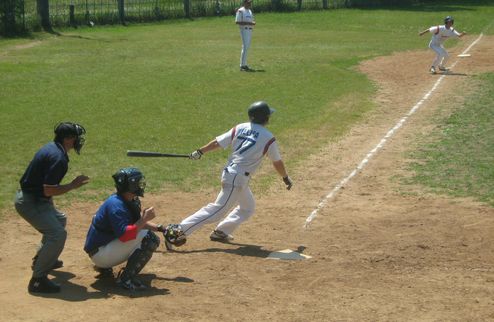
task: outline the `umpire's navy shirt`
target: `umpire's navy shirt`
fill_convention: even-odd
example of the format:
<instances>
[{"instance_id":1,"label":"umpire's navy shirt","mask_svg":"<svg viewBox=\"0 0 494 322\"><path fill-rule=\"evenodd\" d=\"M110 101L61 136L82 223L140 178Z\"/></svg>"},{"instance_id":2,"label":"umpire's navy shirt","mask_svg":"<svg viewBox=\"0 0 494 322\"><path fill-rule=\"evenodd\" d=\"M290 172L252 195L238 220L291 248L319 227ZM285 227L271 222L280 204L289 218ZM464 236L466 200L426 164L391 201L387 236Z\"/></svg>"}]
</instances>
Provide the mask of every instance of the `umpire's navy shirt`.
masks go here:
<instances>
[{"instance_id":1,"label":"umpire's navy shirt","mask_svg":"<svg viewBox=\"0 0 494 322\"><path fill-rule=\"evenodd\" d=\"M43 184L52 185L58 185L62 180L68 170L69 157L61 144L56 142L50 142L44 146L37 152L20 180L21 189L25 193L35 194L35 195L43 198L47 198L44 194Z\"/></svg>"}]
</instances>

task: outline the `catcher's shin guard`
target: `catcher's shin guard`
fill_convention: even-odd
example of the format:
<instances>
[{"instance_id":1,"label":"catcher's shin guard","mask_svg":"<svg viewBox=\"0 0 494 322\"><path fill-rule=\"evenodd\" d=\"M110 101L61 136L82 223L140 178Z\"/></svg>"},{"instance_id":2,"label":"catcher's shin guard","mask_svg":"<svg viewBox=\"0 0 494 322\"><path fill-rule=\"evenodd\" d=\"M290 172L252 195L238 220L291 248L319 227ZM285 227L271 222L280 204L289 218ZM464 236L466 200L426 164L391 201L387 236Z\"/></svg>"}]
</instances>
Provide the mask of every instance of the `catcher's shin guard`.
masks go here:
<instances>
[{"instance_id":1,"label":"catcher's shin guard","mask_svg":"<svg viewBox=\"0 0 494 322\"><path fill-rule=\"evenodd\" d=\"M160 239L152 231L148 231L147 235L143 239L140 248L135 250L129 258L126 266L122 272L120 277L123 281L132 279L139 273L152 257L153 253L158 247L160 243Z\"/></svg>"}]
</instances>

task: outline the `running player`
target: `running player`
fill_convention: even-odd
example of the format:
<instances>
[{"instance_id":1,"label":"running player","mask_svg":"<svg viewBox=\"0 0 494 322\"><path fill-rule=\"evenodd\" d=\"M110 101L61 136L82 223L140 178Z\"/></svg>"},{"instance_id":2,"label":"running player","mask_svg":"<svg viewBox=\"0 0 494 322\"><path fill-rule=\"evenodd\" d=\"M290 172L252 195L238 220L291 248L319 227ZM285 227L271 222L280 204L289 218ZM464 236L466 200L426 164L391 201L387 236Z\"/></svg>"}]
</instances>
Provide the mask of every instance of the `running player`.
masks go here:
<instances>
[{"instance_id":1,"label":"running player","mask_svg":"<svg viewBox=\"0 0 494 322\"><path fill-rule=\"evenodd\" d=\"M444 20L444 25L433 26L419 33L419 36L421 36L428 32L432 33L432 37L428 47L436 52L436 56L430 68L430 74L436 74L437 70L445 72L448 70L445 66L447 61L449 57L447 52L443 46L444 41L449 38L454 37L460 38L466 34L465 32L460 33L453 29L454 20L452 16L447 16Z\"/></svg>"}]
</instances>

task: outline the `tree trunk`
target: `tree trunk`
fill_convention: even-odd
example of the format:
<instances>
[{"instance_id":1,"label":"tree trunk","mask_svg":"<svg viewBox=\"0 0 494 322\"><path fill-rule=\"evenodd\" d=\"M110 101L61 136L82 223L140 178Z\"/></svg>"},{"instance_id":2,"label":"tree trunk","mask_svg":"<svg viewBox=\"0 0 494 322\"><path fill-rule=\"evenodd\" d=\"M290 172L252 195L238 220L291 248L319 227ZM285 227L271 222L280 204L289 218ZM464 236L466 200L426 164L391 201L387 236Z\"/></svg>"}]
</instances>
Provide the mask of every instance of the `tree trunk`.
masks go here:
<instances>
[{"instance_id":1,"label":"tree trunk","mask_svg":"<svg viewBox=\"0 0 494 322\"><path fill-rule=\"evenodd\" d=\"M37 10L38 16L40 20L42 28L46 31L52 31L51 22L50 24L49 5L49 0L37 0Z\"/></svg>"}]
</instances>

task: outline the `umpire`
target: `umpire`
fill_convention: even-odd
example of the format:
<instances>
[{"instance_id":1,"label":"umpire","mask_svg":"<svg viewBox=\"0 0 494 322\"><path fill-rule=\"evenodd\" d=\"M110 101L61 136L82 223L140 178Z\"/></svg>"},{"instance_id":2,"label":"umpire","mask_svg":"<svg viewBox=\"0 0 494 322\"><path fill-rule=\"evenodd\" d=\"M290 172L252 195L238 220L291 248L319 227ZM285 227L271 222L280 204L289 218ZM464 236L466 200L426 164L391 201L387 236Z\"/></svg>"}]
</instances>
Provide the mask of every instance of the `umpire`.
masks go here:
<instances>
[{"instance_id":1,"label":"umpire","mask_svg":"<svg viewBox=\"0 0 494 322\"><path fill-rule=\"evenodd\" d=\"M68 170L69 157L68 152L74 149L78 155L85 141L85 130L83 126L75 123L67 122L61 122L54 129L55 136L54 141L45 145L35 154L20 181L21 189L17 192L15 200L15 207L18 213L32 226L42 234L41 244L33 260L33 274L28 286L28 291L32 293L53 293L60 292L60 286L47 278L47 274L53 269L63 267L63 262L57 259L63 250L67 235L65 228L66 224L66 216L55 208L52 197L64 194L85 184L90 180L86 175L78 175L72 182L62 185L60 183Z\"/></svg>"}]
</instances>

